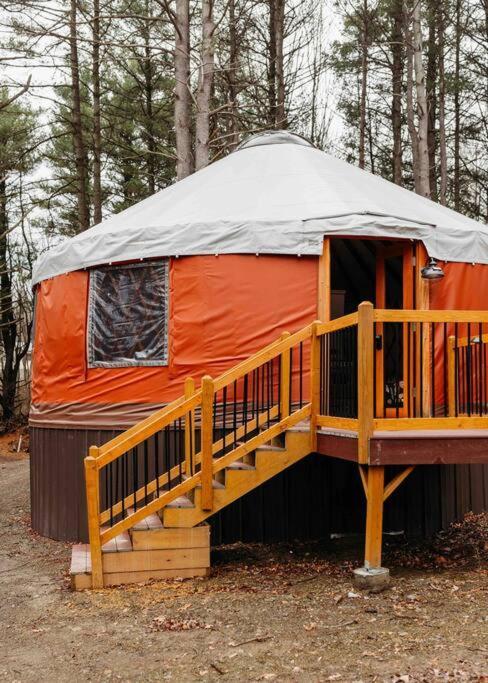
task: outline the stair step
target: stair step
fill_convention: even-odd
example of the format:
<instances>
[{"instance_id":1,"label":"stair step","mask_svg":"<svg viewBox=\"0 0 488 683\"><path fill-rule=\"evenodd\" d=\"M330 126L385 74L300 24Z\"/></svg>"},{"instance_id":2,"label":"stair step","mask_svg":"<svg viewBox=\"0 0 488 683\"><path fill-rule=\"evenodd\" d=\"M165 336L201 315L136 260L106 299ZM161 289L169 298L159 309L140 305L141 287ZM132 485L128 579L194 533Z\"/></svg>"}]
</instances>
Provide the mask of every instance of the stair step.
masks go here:
<instances>
[{"instance_id":1,"label":"stair step","mask_svg":"<svg viewBox=\"0 0 488 683\"><path fill-rule=\"evenodd\" d=\"M155 513L149 515L145 518L131 527L131 531L143 531L161 528L162 527L162 523L159 516ZM134 510L129 508L127 511L127 516L133 514Z\"/></svg>"},{"instance_id":2,"label":"stair step","mask_svg":"<svg viewBox=\"0 0 488 683\"><path fill-rule=\"evenodd\" d=\"M143 531L138 534L159 534L166 530L166 548L103 554L103 573L105 586L136 583L154 579L188 578L207 575L210 567L210 537L208 524L192 529L182 529ZM70 571L72 588L76 590L88 589L92 587L90 544L78 544L73 546Z\"/></svg>"},{"instance_id":3,"label":"stair step","mask_svg":"<svg viewBox=\"0 0 488 683\"><path fill-rule=\"evenodd\" d=\"M89 544L76 544L72 546L72 550L70 572L71 575L86 574L91 574L91 558L89 548Z\"/></svg>"},{"instance_id":4,"label":"stair step","mask_svg":"<svg viewBox=\"0 0 488 683\"><path fill-rule=\"evenodd\" d=\"M310 420L307 419L302 421L291 427L286 431L290 432L310 432Z\"/></svg>"},{"instance_id":5,"label":"stair step","mask_svg":"<svg viewBox=\"0 0 488 683\"><path fill-rule=\"evenodd\" d=\"M283 447L274 446L267 444L266 445L260 446L256 449L256 451L263 452L285 452L287 448Z\"/></svg>"},{"instance_id":6,"label":"stair step","mask_svg":"<svg viewBox=\"0 0 488 683\"><path fill-rule=\"evenodd\" d=\"M218 489L225 488L224 484L221 482L215 479L213 479L213 487L214 489ZM183 480L185 480L189 478L188 476L184 475L183 476ZM197 488L201 485L197 484L195 488Z\"/></svg>"},{"instance_id":7,"label":"stair step","mask_svg":"<svg viewBox=\"0 0 488 683\"><path fill-rule=\"evenodd\" d=\"M210 527L205 523L192 528L162 528L134 532L132 536L133 550L138 551L170 549L193 548L209 547Z\"/></svg>"},{"instance_id":8,"label":"stair step","mask_svg":"<svg viewBox=\"0 0 488 683\"><path fill-rule=\"evenodd\" d=\"M126 530L120 534L106 543L102 547L102 552L106 553L127 552L132 551L132 545L129 534ZM106 531L109 527L102 527L101 532Z\"/></svg>"},{"instance_id":9,"label":"stair step","mask_svg":"<svg viewBox=\"0 0 488 683\"><path fill-rule=\"evenodd\" d=\"M166 505L167 508L194 508L193 502L186 496L181 496Z\"/></svg>"},{"instance_id":10,"label":"stair step","mask_svg":"<svg viewBox=\"0 0 488 683\"><path fill-rule=\"evenodd\" d=\"M225 467L227 468L225 469L232 470L255 470L255 467L247 463L245 463L241 461L236 461Z\"/></svg>"}]
</instances>

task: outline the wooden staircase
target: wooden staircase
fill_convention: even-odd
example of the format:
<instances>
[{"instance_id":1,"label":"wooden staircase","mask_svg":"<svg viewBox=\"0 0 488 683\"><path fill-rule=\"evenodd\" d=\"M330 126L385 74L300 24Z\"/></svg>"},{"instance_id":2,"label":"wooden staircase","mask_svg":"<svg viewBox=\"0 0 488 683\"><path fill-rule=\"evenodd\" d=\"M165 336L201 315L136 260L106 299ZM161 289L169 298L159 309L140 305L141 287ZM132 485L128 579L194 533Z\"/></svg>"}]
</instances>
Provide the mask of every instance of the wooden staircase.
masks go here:
<instances>
[{"instance_id":1,"label":"wooden staircase","mask_svg":"<svg viewBox=\"0 0 488 683\"><path fill-rule=\"evenodd\" d=\"M213 494L212 510L204 509L202 503L202 486L198 483L184 495L177 497L159 512L150 514L103 545L101 549L104 586L138 583L153 579L188 578L208 575L210 567L210 528L206 521L209 517L292 465L310 453L310 426L307 422L286 431L280 439L274 439L274 444L264 445L232 462L219 471L212 482ZM76 590L91 588L93 579L90 544L78 544L73 547L70 573L72 588ZM127 518L135 513L130 507L127 511ZM283 445L275 445L281 440Z\"/></svg>"},{"instance_id":2,"label":"wooden staircase","mask_svg":"<svg viewBox=\"0 0 488 683\"><path fill-rule=\"evenodd\" d=\"M200 485L192 490L189 496L178 500L178 505L171 505L166 507L163 512L164 528L191 528L207 519L211 515L237 500L253 489L289 467L310 453L310 436L309 425L303 425L302 430L290 429L284 435L284 446L266 445L260 447L243 459L235 461L219 472L213 496L213 506L211 511L202 508L202 490Z\"/></svg>"}]
</instances>

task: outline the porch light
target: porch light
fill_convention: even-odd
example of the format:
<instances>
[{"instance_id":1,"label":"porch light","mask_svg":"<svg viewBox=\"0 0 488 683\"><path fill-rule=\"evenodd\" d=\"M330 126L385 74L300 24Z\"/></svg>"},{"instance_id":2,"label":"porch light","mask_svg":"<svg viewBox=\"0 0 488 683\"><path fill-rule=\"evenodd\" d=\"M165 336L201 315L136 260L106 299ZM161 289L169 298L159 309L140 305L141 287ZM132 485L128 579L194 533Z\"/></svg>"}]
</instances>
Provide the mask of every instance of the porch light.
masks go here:
<instances>
[{"instance_id":1,"label":"porch light","mask_svg":"<svg viewBox=\"0 0 488 683\"><path fill-rule=\"evenodd\" d=\"M421 270L421 274L422 278L430 280L439 279L444 277L444 272L442 268L438 265L436 259L431 257L427 266L423 267Z\"/></svg>"}]
</instances>

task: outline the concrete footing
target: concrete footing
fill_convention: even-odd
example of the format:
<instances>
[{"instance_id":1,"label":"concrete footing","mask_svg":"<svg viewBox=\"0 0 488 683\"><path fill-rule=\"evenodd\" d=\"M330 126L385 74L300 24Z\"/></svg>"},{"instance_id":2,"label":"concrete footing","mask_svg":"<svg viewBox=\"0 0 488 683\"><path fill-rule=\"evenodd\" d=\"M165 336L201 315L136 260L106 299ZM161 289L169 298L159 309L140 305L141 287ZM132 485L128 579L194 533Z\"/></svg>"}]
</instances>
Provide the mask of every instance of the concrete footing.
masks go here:
<instances>
[{"instance_id":1,"label":"concrete footing","mask_svg":"<svg viewBox=\"0 0 488 683\"><path fill-rule=\"evenodd\" d=\"M383 567L377 568L372 568L362 567L354 570L354 582L357 587L363 590L368 590L372 592L380 592L388 587L390 579L389 569Z\"/></svg>"}]
</instances>

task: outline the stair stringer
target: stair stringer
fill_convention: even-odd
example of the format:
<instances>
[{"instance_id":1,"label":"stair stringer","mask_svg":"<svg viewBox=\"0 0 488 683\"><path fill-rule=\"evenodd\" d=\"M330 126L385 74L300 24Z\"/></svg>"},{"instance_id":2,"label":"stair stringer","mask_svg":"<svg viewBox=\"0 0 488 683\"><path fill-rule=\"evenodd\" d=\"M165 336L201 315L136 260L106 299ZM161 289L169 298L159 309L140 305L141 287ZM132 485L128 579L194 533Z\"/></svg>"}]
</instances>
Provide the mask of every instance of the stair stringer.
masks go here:
<instances>
[{"instance_id":1,"label":"stair stringer","mask_svg":"<svg viewBox=\"0 0 488 683\"><path fill-rule=\"evenodd\" d=\"M255 452L255 468L251 470L245 470L225 469L225 487L214 490L212 511L201 509L201 488L194 489L193 499L194 507L179 508L167 507L162 511L164 528L191 528L202 522L212 515L240 498L252 490L302 459L311 453L310 435L308 431L289 430L285 434L285 445L284 449L257 448Z\"/></svg>"}]
</instances>

